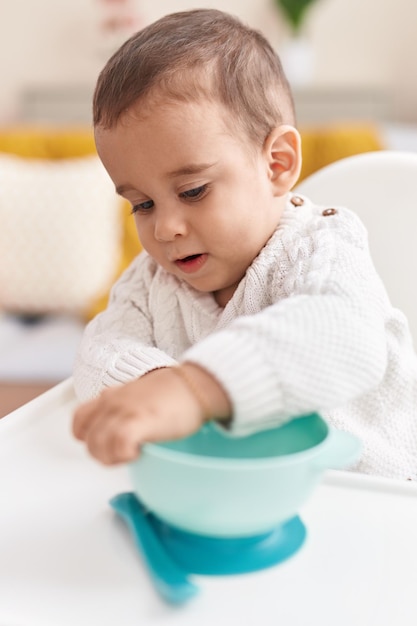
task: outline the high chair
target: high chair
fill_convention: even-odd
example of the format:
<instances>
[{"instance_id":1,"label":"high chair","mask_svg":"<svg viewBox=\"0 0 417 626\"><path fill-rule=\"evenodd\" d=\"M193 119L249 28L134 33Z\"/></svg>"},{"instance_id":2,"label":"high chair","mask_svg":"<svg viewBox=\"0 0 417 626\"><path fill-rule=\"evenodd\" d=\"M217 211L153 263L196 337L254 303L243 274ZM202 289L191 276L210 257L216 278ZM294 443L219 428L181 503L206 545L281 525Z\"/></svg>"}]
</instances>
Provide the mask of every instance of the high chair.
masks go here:
<instances>
[{"instance_id":1,"label":"high chair","mask_svg":"<svg viewBox=\"0 0 417 626\"><path fill-rule=\"evenodd\" d=\"M361 218L368 230L371 253L376 267L385 285L393 305L399 308L407 315L412 333L416 343L417 337L417 292L412 277L413 268L417 267L417 154L412 152L390 151L375 151L345 158L335 162L314 173L299 184L294 191L309 197L316 204L332 205L336 204L345 206L356 212Z\"/></svg>"},{"instance_id":2,"label":"high chair","mask_svg":"<svg viewBox=\"0 0 417 626\"><path fill-rule=\"evenodd\" d=\"M130 534L109 506L109 500L118 493L132 490L126 467L107 468L94 461L71 433L72 415L77 403L70 378L0 421L0 624L7 626L115 626L196 626L230 626L319 624L323 626L393 626L416 626L415 586L417 555L417 484L339 471L329 471L309 501L303 506L302 517L307 529L307 541L294 557L265 571L239 575L198 577L201 594L185 607L165 606L153 587L145 565L133 544ZM417 249L413 225L417 225L417 155L381 152L352 157L328 166L299 185L296 191L310 196L316 203L346 204L359 213L370 231L371 249L394 304L403 307L417 332L417 309L410 278Z\"/></svg>"}]
</instances>

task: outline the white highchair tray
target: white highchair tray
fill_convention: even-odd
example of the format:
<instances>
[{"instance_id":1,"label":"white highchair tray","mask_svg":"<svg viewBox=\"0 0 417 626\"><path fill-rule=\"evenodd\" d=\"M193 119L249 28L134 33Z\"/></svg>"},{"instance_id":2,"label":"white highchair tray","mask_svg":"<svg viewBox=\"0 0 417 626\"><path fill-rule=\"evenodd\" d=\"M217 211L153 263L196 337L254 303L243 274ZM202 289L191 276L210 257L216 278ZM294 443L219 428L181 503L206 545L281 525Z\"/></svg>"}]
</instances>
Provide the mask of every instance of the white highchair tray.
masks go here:
<instances>
[{"instance_id":1,"label":"white highchair tray","mask_svg":"<svg viewBox=\"0 0 417 626\"><path fill-rule=\"evenodd\" d=\"M0 626L182 626L278 626L334 625L343 626L414 626L417 622L417 604L415 597L417 566L417 485L411 483L378 479L346 472L329 472L301 513L308 530L307 542L294 557L276 567L245 575L221 577L197 577L202 593L186 606L173 608L163 603L155 592L146 570L127 530L107 504L112 495L131 489L125 467L105 468L89 458L83 446L71 437L71 414L76 405L70 379L0 421Z\"/></svg>"}]
</instances>

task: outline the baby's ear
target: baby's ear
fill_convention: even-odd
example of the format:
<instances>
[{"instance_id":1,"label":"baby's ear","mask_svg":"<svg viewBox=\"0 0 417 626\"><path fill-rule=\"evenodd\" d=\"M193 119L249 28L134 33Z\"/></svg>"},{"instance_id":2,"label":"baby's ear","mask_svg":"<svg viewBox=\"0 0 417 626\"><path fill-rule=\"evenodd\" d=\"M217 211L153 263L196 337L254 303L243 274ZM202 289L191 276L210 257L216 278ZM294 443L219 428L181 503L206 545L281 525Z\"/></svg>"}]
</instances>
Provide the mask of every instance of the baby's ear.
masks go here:
<instances>
[{"instance_id":1,"label":"baby's ear","mask_svg":"<svg viewBox=\"0 0 417 626\"><path fill-rule=\"evenodd\" d=\"M274 189L274 196L284 196L295 185L299 177L302 163L301 150L301 140L300 135L296 128L289 125L282 125L273 129L264 142L263 151L267 163L269 176Z\"/></svg>"}]
</instances>

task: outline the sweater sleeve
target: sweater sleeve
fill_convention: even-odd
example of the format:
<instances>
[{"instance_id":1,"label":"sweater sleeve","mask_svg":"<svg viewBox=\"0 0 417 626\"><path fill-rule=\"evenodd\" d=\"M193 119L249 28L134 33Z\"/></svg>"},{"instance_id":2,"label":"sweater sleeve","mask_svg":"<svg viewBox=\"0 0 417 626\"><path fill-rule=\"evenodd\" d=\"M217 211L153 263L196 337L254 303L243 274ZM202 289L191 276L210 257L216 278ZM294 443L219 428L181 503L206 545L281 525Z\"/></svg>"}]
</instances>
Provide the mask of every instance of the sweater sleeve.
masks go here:
<instances>
[{"instance_id":1,"label":"sweater sleeve","mask_svg":"<svg viewBox=\"0 0 417 626\"><path fill-rule=\"evenodd\" d=\"M219 380L228 393L234 409L229 428L233 434L241 435L282 423L292 417L315 411L322 411L340 406L373 388L381 381L388 362L383 311L387 304L387 296L371 262L364 229L354 216L347 215L347 222L342 218L335 228L320 227L312 234L287 241L286 247L291 270L286 277L288 297L282 297L272 279L269 286L275 301L257 314L237 317L230 325L190 348L183 356L183 360L199 364Z\"/></svg>"},{"instance_id":2,"label":"sweater sleeve","mask_svg":"<svg viewBox=\"0 0 417 626\"><path fill-rule=\"evenodd\" d=\"M133 262L116 283L112 289L107 309L95 317L86 327L76 358L73 374L74 387L77 397L83 401L97 396L104 388L124 383L157 367L173 365L176 361L164 352L156 347L154 342L152 322L148 306L149 285L152 278L153 266L148 256L143 252Z\"/></svg>"}]
</instances>

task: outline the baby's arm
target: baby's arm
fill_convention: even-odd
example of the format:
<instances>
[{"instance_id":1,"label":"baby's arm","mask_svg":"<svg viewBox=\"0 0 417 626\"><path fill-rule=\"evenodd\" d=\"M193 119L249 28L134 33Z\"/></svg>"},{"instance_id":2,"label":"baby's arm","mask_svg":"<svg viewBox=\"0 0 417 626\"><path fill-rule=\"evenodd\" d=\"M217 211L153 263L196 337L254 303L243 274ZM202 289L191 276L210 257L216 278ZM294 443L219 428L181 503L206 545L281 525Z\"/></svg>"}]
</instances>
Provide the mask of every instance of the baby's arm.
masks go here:
<instances>
[{"instance_id":1,"label":"baby's arm","mask_svg":"<svg viewBox=\"0 0 417 626\"><path fill-rule=\"evenodd\" d=\"M233 406L233 418L229 428L239 436L282 424L290 418L307 413L334 409L354 400L378 385L383 377L387 360L384 330L375 318L375 324L348 307L342 298L327 296L295 297L272 306L253 317L241 317L225 329L208 337L184 354L185 362L197 364L217 377L222 384Z\"/></svg>"},{"instance_id":2,"label":"baby's arm","mask_svg":"<svg viewBox=\"0 0 417 626\"><path fill-rule=\"evenodd\" d=\"M73 424L74 435L85 442L91 454L105 464L111 464L130 461L137 457L142 443L181 438L193 434L208 418L229 415L231 410L230 403L223 389L212 377L195 365L187 364L178 367L169 367L155 370L122 386L107 389L97 398L80 406L75 413Z\"/></svg>"},{"instance_id":3,"label":"baby's arm","mask_svg":"<svg viewBox=\"0 0 417 626\"><path fill-rule=\"evenodd\" d=\"M142 253L130 266L112 289L108 308L91 321L86 328L78 351L73 374L74 387L78 398L83 401L97 397L104 389L130 381L155 368L177 364L174 359L154 345L151 321L147 306L148 290L148 283L151 279L153 267L146 255Z\"/></svg>"},{"instance_id":4,"label":"baby's arm","mask_svg":"<svg viewBox=\"0 0 417 626\"><path fill-rule=\"evenodd\" d=\"M196 365L186 364L179 367L175 360L154 345L152 324L147 305L147 301L153 264L143 254L127 271L113 288L108 309L92 321L87 328L80 348L74 373L74 384L79 399L88 401L81 405L74 414L73 431L76 437L85 442L92 455L102 462L108 464L130 461L139 454L141 445L145 442L179 438L191 434L199 428L206 419L230 415L231 409L228 397L216 379Z\"/></svg>"}]
</instances>

